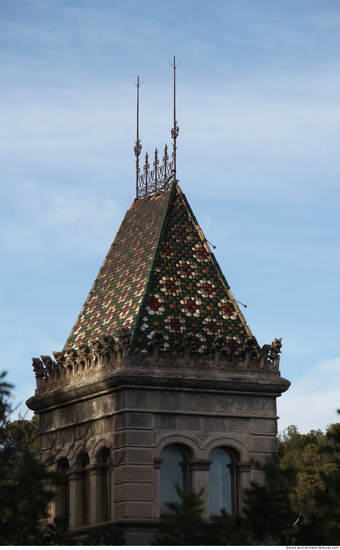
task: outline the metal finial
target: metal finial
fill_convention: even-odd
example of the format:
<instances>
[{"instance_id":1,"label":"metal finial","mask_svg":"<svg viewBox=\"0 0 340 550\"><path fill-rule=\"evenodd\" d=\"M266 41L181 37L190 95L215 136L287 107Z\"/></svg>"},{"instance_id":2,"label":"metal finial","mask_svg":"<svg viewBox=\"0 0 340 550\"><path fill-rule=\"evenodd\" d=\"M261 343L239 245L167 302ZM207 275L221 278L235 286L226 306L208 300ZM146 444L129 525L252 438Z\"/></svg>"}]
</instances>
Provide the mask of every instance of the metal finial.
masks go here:
<instances>
[{"instance_id":1,"label":"metal finial","mask_svg":"<svg viewBox=\"0 0 340 550\"><path fill-rule=\"evenodd\" d=\"M177 180L176 175L177 175L176 160L176 153L177 149L176 142L179 132L179 127L176 118L176 69L180 63L180 61L176 66L175 57L174 55L173 62L174 63L168 63L173 67L174 71L174 110L173 108L174 116L174 123L173 127L171 131L171 136L173 139L173 154L172 152L173 160L173 166L174 182L178 181Z\"/></svg>"},{"instance_id":2,"label":"metal finial","mask_svg":"<svg viewBox=\"0 0 340 550\"><path fill-rule=\"evenodd\" d=\"M149 157L146 152L145 163L142 174L139 165L139 158L142 148L141 141L139 137L139 89L142 84L139 80L139 75L136 84L137 90L137 137L134 149L136 160L136 199L142 199L153 194L168 189L171 185L172 181L176 182L176 141L179 130L176 119L176 86L175 73L176 65L174 56L174 61L171 65L174 70L174 126L171 131L171 135L173 139L173 148L172 159L169 163L168 146L165 144L163 163L160 167L157 148L155 151L155 157L152 170L150 170Z\"/></svg>"},{"instance_id":3,"label":"metal finial","mask_svg":"<svg viewBox=\"0 0 340 550\"><path fill-rule=\"evenodd\" d=\"M153 166L154 168L153 172L154 186L155 192L157 192L158 186L159 165L158 152L157 148L156 147L155 149Z\"/></svg>"},{"instance_id":4,"label":"metal finial","mask_svg":"<svg viewBox=\"0 0 340 550\"><path fill-rule=\"evenodd\" d=\"M144 84L139 82L139 76L137 76L137 83L133 83L136 85L137 89L137 133L136 140L134 148L134 152L136 157L136 198L138 198L138 183L140 171L139 164L139 158L142 148L141 142L139 138L139 89L142 84Z\"/></svg>"}]
</instances>

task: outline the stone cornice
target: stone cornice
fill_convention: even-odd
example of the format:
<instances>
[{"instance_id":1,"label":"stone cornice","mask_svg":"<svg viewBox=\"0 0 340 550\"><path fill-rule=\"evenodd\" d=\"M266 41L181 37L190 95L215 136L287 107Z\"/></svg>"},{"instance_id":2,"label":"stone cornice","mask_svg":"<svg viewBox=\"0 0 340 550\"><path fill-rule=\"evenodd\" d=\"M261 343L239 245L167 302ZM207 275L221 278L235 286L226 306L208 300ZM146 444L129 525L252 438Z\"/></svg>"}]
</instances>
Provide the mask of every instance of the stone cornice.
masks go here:
<instances>
[{"instance_id":1,"label":"stone cornice","mask_svg":"<svg viewBox=\"0 0 340 550\"><path fill-rule=\"evenodd\" d=\"M96 396L116 390L131 387L142 389L165 389L183 391L193 390L197 391L264 394L278 397L289 388L290 382L279 375L274 376L263 373L256 373L224 372L222 376L220 372L188 372L171 369L172 365L168 365L170 369L165 372L158 364L151 368L145 369L141 372L140 366L135 364L113 372L108 371L99 373L92 377L80 379L76 384L72 379L72 384L66 384L55 388L44 392L36 391L36 395L28 400L26 404L30 409L38 412L47 408Z\"/></svg>"}]
</instances>

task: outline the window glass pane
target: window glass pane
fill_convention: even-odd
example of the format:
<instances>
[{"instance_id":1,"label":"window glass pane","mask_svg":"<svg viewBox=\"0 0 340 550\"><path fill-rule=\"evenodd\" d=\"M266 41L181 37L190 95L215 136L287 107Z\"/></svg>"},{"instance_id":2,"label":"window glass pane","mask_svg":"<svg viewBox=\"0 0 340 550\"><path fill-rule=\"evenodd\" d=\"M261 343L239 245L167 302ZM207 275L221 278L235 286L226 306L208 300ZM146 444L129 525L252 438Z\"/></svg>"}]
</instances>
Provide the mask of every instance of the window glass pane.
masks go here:
<instances>
[{"instance_id":1,"label":"window glass pane","mask_svg":"<svg viewBox=\"0 0 340 550\"><path fill-rule=\"evenodd\" d=\"M209 510L210 516L217 516L221 515L221 510L225 509L227 513L232 514L232 501L231 474L230 470L227 466L231 464L232 462L230 455L221 449L214 449L210 454L208 458L214 462L210 465L209 476Z\"/></svg>"},{"instance_id":2,"label":"window glass pane","mask_svg":"<svg viewBox=\"0 0 340 550\"><path fill-rule=\"evenodd\" d=\"M185 454L176 447L170 446L163 449L160 456L165 459L161 466L160 477L160 508L161 514L172 514L171 510L164 504L173 502L177 503L180 502L180 498L177 493L174 485L177 484L183 492L185 488L185 480L187 463Z\"/></svg>"}]
</instances>

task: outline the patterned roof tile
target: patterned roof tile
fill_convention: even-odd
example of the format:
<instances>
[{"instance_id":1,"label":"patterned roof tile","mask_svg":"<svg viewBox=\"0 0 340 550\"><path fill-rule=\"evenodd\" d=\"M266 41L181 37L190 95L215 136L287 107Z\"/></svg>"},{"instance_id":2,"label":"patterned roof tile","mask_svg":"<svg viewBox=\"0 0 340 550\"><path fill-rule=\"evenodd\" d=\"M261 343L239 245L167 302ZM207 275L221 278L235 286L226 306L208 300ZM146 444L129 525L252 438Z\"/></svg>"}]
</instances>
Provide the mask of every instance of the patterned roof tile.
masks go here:
<instances>
[{"instance_id":1,"label":"patterned roof tile","mask_svg":"<svg viewBox=\"0 0 340 550\"><path fill-rule=\"evenodd\" d=\"M251 332L211 251L184 195L178 186L173 185L170 189L147 198L135 201L129 209L65 346L78 348L79 344L104 335L115 335L119 327L129 328L132 332L132 347L146 349L155 332L162 331L165 339L164 348L171 350L177 350L185 334L193 333L196 352L209 353L217 336L226 335L229 348L236 351Z\"/></svg>"}]
</instances>

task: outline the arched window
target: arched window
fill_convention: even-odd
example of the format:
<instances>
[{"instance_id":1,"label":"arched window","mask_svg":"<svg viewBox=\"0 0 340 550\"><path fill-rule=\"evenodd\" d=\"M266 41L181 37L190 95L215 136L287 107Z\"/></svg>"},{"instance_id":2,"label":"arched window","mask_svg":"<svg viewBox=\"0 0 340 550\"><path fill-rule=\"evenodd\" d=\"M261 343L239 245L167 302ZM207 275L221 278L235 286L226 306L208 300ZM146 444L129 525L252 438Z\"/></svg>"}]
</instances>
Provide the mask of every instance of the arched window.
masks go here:
<instances>
[{"instance_id":1,"label":"arched window","mask_svg":"<svg viewBox=\"0 0 340 550\"><path fill-rule=\"evenodd\" d=\"M164 448L160 454L164 461L161 466L160 477L160 511L161 515L165 515L174 513L166 506L166 503L176 503L180 502L180 498L176 491L175 487L176 483L184 493L187 493L189 489L188 457L186 452L180 448L174 445L169 446Z\"/></svg>"},{"instance_id":2,"label":"arched window","mask_svg":"<svg viewBox=\"0 0 340 550\"><path fill-rule=\"evenodd\" d=\"M59 482L56 493L56 516L69 516L69 481L68 477L66 473L69 469L69 461L65 458L61 458L58 462L57 467L57 471L60 477Z\"/></svg>"},{"instance_id":3,"label":"arched window","mask_svg":"<svg viewBox=\"0 0 340 550\"><path fill-rule=\"evenodd\" d=\"M99 452L97 456L98 460L98 464L101 466L100 481L100 492L101 514L101 521L108 521L111 516L111 497L111 487L110 464L110 452L107 447L103 447Z\"/></svg>"},{"instance_id":4,"label":"arched window","mask_svg":"<svg viewBox=\"0 0 340 550\"><path fill-rule=\"evenodd\" d=\"M230 515L236 515L236 507L235 464L235 460L232 454L220 448L215 448L209 455L209 460L213 461L210 466L209 475L209 512L210 516L220 516L223 508Z\"/></svg>"},{"instance_id":5,"label":"arched window","mask_svg":"<svg viewBox=\"0 0 340 550\"><path fill-rule=\"evenodd\" d=\"M85 452L81 452L76 461L76 467L79 471L80 475L78 482L80 485L79 498L80 502L76 503L81 511L80 518L81 516L81 525L87 525L90 521L89 512L90 494L89 473L87 469L89 464L89 455Z\"/></svg>"}]
</instances>

